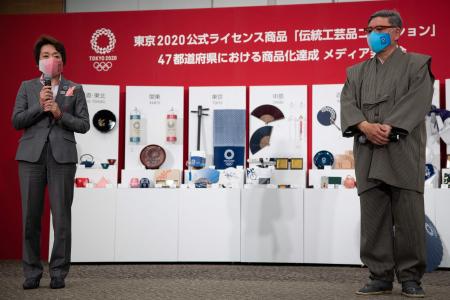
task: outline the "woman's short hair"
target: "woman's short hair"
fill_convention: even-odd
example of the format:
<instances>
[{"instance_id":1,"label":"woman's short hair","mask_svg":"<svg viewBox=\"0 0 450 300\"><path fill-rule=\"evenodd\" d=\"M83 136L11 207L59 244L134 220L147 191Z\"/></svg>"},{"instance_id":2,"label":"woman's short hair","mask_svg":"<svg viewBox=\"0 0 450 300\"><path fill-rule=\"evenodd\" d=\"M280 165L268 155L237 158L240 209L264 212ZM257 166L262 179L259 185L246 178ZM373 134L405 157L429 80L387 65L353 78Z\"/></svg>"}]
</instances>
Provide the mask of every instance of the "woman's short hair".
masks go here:
<instances>
[{"instance_id":1,"label":"woman's short hair","mask_svg":"<svg viewBox=\"0 0 450 300\"><path fill-rule=\"evenodd\" d=\"M55 47L55 48L61 55L64 66L66 62L66 53L64 45L59 41L52 37L47 35L42 35L36 42L34 48L34 53L35 61L37 65L39 64L41 48L45 45L51 45Z\"/></svg>"}]
</instances>

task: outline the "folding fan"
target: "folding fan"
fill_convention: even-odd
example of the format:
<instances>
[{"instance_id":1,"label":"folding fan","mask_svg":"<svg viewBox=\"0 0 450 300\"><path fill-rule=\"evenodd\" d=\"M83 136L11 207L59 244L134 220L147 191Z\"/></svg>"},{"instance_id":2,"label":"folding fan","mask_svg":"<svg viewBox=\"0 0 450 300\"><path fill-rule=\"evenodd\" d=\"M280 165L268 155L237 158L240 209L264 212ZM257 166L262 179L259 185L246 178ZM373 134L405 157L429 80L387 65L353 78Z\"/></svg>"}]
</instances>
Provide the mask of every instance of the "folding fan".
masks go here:
<instances>
[{"instance_id":1,"label":"folding fan","mask_svg":"<svg viewBox=\"0 0 450 300\"><path fill-rule=\"evenodd\" d=\"M270 139L272 131L273 126L265 126L256 130L252 135L250 141L250 151L254 154L270 144Z\"/></svg>"},{"instance_id":2,"label":"folding fan","mask_svg":"<svg viewBox=\"0 0 450 300\"><path fill-rule=\"evenodd\" d=\"M252 111L251 115L252 115L260 119L267 124L271 122L276 121L282 119L284 119L284 115L280 109L273 105L267 104L266 105L262 105L257 107Z\"/></svg>"},{"instance_id":3,"label":"folding fan","mask_svg":"<svg viewBox=\"0 0 450 300\"><path fill-rule=\"evenodd\" d=\"M334 125L339 131L341 130L340 127L335 124L336 118L336 112L332 107L328 106L323 106L317 114L317 118L320 124L326 126Z\"/></svg>"}]
</instances>

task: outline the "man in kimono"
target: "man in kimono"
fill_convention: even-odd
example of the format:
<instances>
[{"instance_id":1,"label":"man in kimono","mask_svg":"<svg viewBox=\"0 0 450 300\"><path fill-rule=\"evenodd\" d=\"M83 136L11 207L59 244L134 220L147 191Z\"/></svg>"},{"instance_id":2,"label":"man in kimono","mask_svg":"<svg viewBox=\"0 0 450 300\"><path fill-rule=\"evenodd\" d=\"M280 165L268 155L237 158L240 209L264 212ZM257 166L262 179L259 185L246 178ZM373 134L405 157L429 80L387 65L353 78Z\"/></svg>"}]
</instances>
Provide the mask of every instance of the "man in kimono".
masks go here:
<instances>
[{"instance_id":1,"label":"man in kimono","mask_svg":"<svg viewBox=\"0 0 450 300\"><path fill-rule=\"evenodd\" d=\"M425 117L431 107L434 78L430 68L431 58L425 55L404 52L398 46L402 25L402 21L397 11L382 10L370 16L366 30L369 47L377 54L372 58L347 69L347 79L341 94L341 124L344 137L354 137L355 169L361 208L361 245L360 254L362 262L369 267L370 281L356 293L360 295L369 295L389 293L393 290L394 272L402 286L402 294L409 297L425 297L420 281L426 268L424 205L425 150L426 138Z\"/></svg>"}]
</instances>

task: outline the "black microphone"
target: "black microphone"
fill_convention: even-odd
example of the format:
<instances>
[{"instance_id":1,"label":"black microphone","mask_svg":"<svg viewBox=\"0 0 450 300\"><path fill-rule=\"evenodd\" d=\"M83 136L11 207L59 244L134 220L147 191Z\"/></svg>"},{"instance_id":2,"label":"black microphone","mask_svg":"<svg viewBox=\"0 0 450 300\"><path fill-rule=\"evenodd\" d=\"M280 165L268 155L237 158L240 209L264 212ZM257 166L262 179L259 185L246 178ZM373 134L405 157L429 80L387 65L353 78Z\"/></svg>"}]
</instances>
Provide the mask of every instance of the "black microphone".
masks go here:
<instances>
[{"instance_id":1,"label":"black microphone","mask_svg":"<svg viewBox=\"0 0 450 300\"><path fill-rule=\"evenodd\" d=\"M47 75L44 75L44 86L51 86L51 77Z\"/></svg>"},{"instance_id":2,"label":"black microphone","mask_svg":"<svg viewBox=\"0 0 450 300\"><path fill-rule=\"evenodd\" d=\"M44 75L44 86L50 86L51 88L51 77L45 74ZM50 127L52 123L53 119L53 114L49 111L48 113L47 111L49 123L48 127Z\"/></svg>"}]
</instances>

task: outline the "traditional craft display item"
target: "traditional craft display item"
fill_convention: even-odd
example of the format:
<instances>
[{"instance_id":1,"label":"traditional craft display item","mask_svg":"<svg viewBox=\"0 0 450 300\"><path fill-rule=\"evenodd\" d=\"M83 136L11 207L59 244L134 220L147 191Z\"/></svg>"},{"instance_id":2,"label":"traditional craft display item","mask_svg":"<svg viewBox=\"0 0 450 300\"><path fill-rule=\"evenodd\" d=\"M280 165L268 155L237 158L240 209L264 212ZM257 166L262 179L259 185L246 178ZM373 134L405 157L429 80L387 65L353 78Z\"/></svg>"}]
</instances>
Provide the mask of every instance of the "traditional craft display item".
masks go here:
<instances>
[{"instance_id":1,"label":"traditional craft display item","mask_svg":"<svg viewBox=\"0 0 450 300\"><path fill-rule=\"evenodd\" d=\"M140 180L138 178L134 177L130 179L130 187L133 188L139 188L140 184Z\"/></svg>"},{"instance_id":2,"label":"traditional craft display item","mask_svg":"<svg viewBox=\"0 0 450 300\"><path fill-rule=\"evenodd\" d=\"M325 166L332 166L334 162L334 158L331 152L324 150L317 152L314 157L314 162L315 166L319 169L324 169Z\"/></svg>"},{"instance_id":3,"label":"traditional craft display item","mask_svg":"<svg viewBox=\"0 0 450 300\"><path fill-rule=\"evenodd\" d=\"M79 177L75 178L75 186L79 188L85 188L89 182L89 178L86 178Z\"/></svg>"},{"instance_id":4,"label":"traditional craft display item","mask_svg":"<svg viewBox=\"0 0 450 300\"><path fill-rule=\"evenodd\" d=\"M140 154L140 160L142 164L147 168L145 169L158 169L164 162L166 158L166 154L164 149L160 146L158 145L153 144L145 146L141 151Z\"/></svg>"},{"instance_id":5,"label":"traditional craft display item","mask_svg":"<svg viewBox=\"0 0 450 300\"><path fill-rule=\"evenodd\" d=\"M271 126L263 126L265 127L258 128L252 135L250 139L250 150L252 154L254 154L258 152L265 147L269 146L270 144L270 139L272 132L273 127Z\"/></svg>"},{"instance_id":6,"label":"traditional craft display item","mask_svg":"<svg viewBox=\"0 0 450 300\"><path fill-rule=\"evenodd\" d=\"M137 107L134 107L130 114L129 126L130 130L129 134L129 139L130 143L135 144L140 144L141 140L141 114Z\"/></svg>"},{"instance_id":7,"label":"traditional craft display item","mask_svg":"<svg viewBox=\"0 0 450 300\"><path fill-rule=\"evenodd\" d=\"M94 164L94 157L90 154L84 154L80 156L80 165L84 165L87 168L91 168Z\"/></svg>"},{"instance_id":8,"label":"traditional craft display item","mask_svg":"<svg viewBox=\"0 0 450 300\"><path fill-rule=\"evenodd\" d=\"M111 165L108 163L101 163L101 167L104 169L109 169L107 168Z\"/></svg>"},{"instance_id":9,"label":"traditional craft display item","mask_svg":"<svg viewBox=\"0 0 450 300\"><path fill-rule=\"evenodd\" d=\"M111 111L107 110L101 110L94 114L93 119L93 124L96 129L103 133L106 133L110 131L115 127L116 123L116 116Z\"/></svg>"},{"instance_id":10,"label":"traditional craft display item","mask_svg":"<svg viewBox=\"0 0 450 300\"><path fill-rule=\"evenodd\" d=\"M285 118L284 115L281 110L277 107L273 105L269 104L265 104L255 108L250 114L260 119L267 124L274 121L280 120Z\"/></svg>"},{"instance_id":11,"label":"traditional craft display item","mask_svg":"<svg viewBox=\"0 0 450 300\"><path fill-rule=\"evenodd\" d=\"M343 181L343 184L345 188L355 188L356 186L356 181L354 177L350 175L347 175Z\"/></svg>"},{"instance_id":12,"label":"traditional craft display item","mask_svg":"<svg viewBox=\"0 0 450 300\"><path fill-rule=\"evenodd\" d=\"M139 182L139 187L142 188L149 188L150 186L150 180L147 178L141 178Z\"/></svg>"},{"instance_id":13,"label":"traditional craft display item","mask_svg":"<svg viewBox=\"0 0 450 300\"><path fill-rule=\"evenodd\" d=\"M328 184L331 185L341 185L342 183L342 177L336 176L329 176L328 179Z\"/></svg>"},{"instance_id":14,"label":"traditional craft display item","mask_svg":"<svg viewBox=\"0 0 450 300\"><path fill-rule=\"evenodd\" d=\"M444 173L442 177L442 180L443 184L448 185L450 185L450 173Z\"/></svg>"},{"instance_id":15,"label":"traditional craft display item","mask_svg":"<svg viewBox=\"0 0 450 300\"><path fill-rule=\"evenodd\" d=\"M426 164L425 167L425 180L427 180L431 178L431 177L435 175L435 169L433 165L431 164Z\"/></svg>"},{"instance_id":16,"label":"traditional craft display item","mask_svg":"<svg viewBox=\"0 0 450 300\"><path fill-rule=\"evenodd\" d=\"M341 131L340 127L335 123L337 117L336 112L332 107L328 106L325 106L321 108L317 114L317 119L320 124L326 126L334 125L339 131Z\"/></svg>"},{"instance_id":17,"label":"traditional craft display item","mask_svg":"<svg viewBox=\"0 0 450 300\"><path fill-rule=\"evenodd\" d=\"M107 159L109 165L114 165L116 161L116 159Z\"/></svg>"},{"instance_id":18,"label":"traditional craft display item","mask_svg":"<svg viewBox=\"0 0 450 300\"><path fill-rule=\"evenodd\" d=\"M321 188L323 189L327 189L328 187L328 177L326 176L321 176L320 185Z\"/></svg>"},{"instance_id":19,"label":"traditional craft display item","mask_svg":"<svg viewBox=\"0 0 450 300\"><path fill-rule=\"evenodd\" d=\"M247 183L252 184L270 184L273 171L273 166L269 167L266 167L257 166L253 167L247 168Z\"/></svg>"},{"instance_id":20,"label":"traditional craft display item","mask_svg":"<svg viewBox=\"0 0 450 300\"><path fill-rule=\"evenodd\" d=\"M290 169L295 170L302 170L303 168L303 158L291 158L290 161Z\"/></svg>"},{"instance_id":21,"label":"traditional craft display item","mask_svg":"<svg viewBox=\"0 0 450 300\"><path fill-rule=\"evenodd\" d=\"M206 153L203 151L192 151L190 155L190 158L189 167L191 167L195 169L200 169L205 167L206 161Z\"/></svg>"},{"instance_id":22,"label":"traditional craft display item","mask_svg":"<svg viewBox=\"0 0 450 300\"><path fill-rule=\"evenodd\" d=\"M196 150L198 151L200 150L201 126L201 120L203 116L207 116L209 115L203 112L208 111L209 111L209 108L203 108L203 106L201 105L199 105L197 111L191 111L191 113L196 113L198 118L197 133L197 146Z\"/></svg>"},{"instance_id":23,"label":"traditional craft display item","mask_svg":"<svg viewBox=\"0 0 450 300\"><path fill-rule=\"evenodd\" d=\"M280 170L285 170L289 169L289 159L287 158L277 158L276 161L275 165L275 169Z\"/></svg>"},{"instance_id":24,"label":"traditional craft display item","mask_svg":"<svg viewBox=\"0 0 450 300\"><path fill-rule=\"evenodd\" d=\"M218 183L222 186L226 188L239 187L243 182L243 168L238 169L233 167L231 167L220 171L219 181Z\"/></svg>"},{"instance_id":25,"label":"traditional craft display item","mask_svg":"<svg viewBox=\"0 0 450 300\"><path fill-rule=\"evenodd\" d=\"M97 183L95 183L94 187L97 188L106 188L110 183L110 182L107 178L106 179L103 175Z\"/></svg>"},{"instance_id":26,"label":"traditional craft display item","mask_svg":"<svg viewBox=\"0 0 450 300\"><path fill-rule=\"evenodd\" d=\"M197 170L193 170L192 173L192 180L195 184L199 181L204 181L208 183L209 184L213 184L218 182L220 177L220 173L218 170L214 169L207 168L205 169Z\"/></svg>"},{"instance_id":27,"label":"traditional craft display item","mask_svg":"<svg viewBox=\"0 0 450 300\"><path fill-rule=\"evenodd\" d=\"M349 150L350 151L345 151L345 154L339 154L335 155L334 169L354 169L354 160L353 151Z\"/></svg>"},{"instance_id":28,"label":"traditional craft display item","mask_svg":"<svg viewBox=\"0 0 450 300\"><path fill-rule=\"evenodd\" d=\"M246 137L245 133L246 123L246 111L242 109L219 109L213 111L213 134L214 160L214 165L216 169L224 169L230 167L235 167L239 165L243 166L244 162Z\"/></svg>"},{"instance_id":29,"label":"traditional craft display item","mask_svg":"<svg viewBox=\"0 0 450 300\"><path fill-rule=\"evenodd\" d=\"M198 180L194 183L196 189L197 188L207 188L209 184L210 184L208 180L204 178L202 178Z\"/></svg>"},{"instance_id":30,"label":"traditional craft display item","mask_svg":"<svg viewBox=\"0 0 450 300\"><path fill-rule=\"evenodd\" d=\"M170 111L167 113L166 118L166 142L171 143L176 143L177 139L177 129L176 131L177 123L177 115L173 107L172 107Z\"/></svg>"},{"instance_id":31,"label":"traditional craft display item","mask_svg":"<svg viewBox=\"0 0 450 300\"><path fill-rule=\"evenodd\" d=\"M176 169L164 169L162 170L156 170L154 175L155 181L156 184L161 186L164 187L172 187L173 184L176 188L180 185L181 181L181 174L180 170Z\"/></svg>"}]
</instances>

